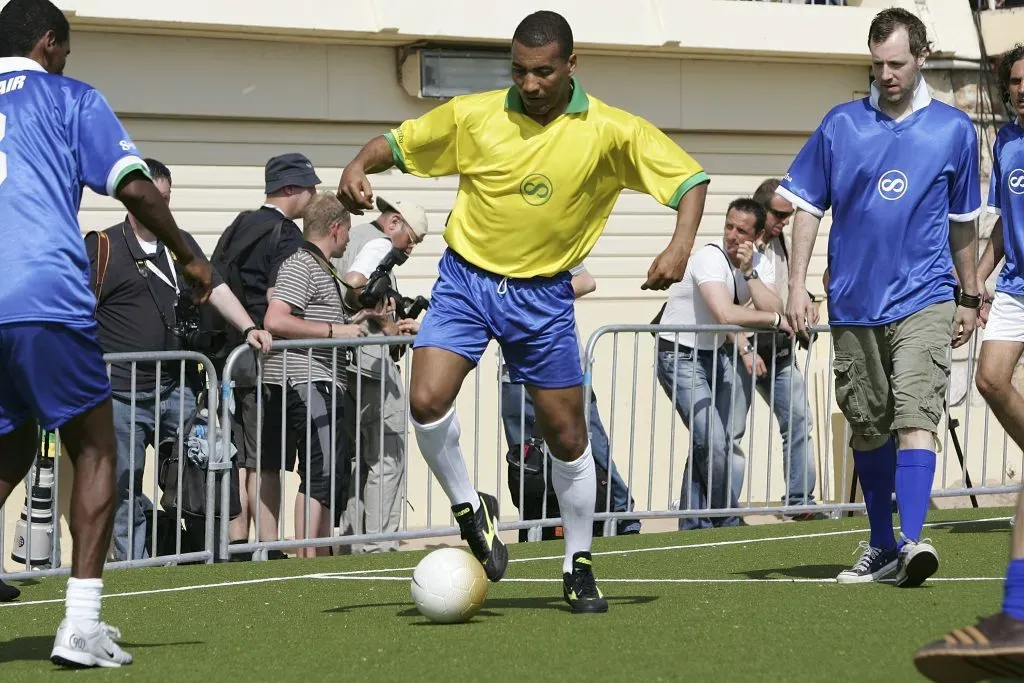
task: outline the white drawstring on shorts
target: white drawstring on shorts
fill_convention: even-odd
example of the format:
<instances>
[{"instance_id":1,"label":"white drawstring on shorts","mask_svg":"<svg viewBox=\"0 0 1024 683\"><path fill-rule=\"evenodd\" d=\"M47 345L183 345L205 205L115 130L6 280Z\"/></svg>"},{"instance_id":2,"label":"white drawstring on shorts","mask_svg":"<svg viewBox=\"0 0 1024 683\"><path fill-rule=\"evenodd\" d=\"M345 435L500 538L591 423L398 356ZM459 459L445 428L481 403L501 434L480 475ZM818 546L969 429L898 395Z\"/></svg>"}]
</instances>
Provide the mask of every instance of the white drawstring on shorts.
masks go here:
<instances>
[{"instance_id":1,"label":"white drawstring on shorts","mask_svg":"<svg viewBox=\"0 0 1024 683\"><path fill-rule=\"evenodd\" d=\"M497 288L497 292L499 295L503 295L507 293L508 287L508 277L503 277L499 283Z\"/></svg>"}]
</instances>

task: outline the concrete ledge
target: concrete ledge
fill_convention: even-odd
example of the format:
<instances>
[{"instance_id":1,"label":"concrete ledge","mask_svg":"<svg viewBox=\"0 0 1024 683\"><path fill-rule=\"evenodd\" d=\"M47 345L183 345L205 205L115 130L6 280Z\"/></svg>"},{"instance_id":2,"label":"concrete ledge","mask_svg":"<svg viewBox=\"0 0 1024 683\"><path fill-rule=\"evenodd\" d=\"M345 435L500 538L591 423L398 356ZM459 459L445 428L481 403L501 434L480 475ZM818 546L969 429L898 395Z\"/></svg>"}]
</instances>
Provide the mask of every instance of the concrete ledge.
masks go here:
<instances>
[{"instance_id":1,"label":"concrete ledge","mask_svg":"<svg viewBox=\"0 0 1024 683\"><path fill-rule=\"evenodd\" d=\"M729 54L794 59L811 57L834 62L867 63L866 30L878 7L870 6L839 7L716 0L637 0L625 13L617 0L570 0L515 3L480 3L473 0L442 0L430 3L415 3L404 0L370 0L360 3L339 3L328 0L306 0L289 3L254 3L247 0L178 0L172 3L140 3L133 0L62 0L57 3L71 15L75 29L183 35L198 35L295 42L362 43L396 46L426 40L507 45L513 28L525 14L548 6L561 12L571 21L580 51L710 55ZM922 10L940 52L963 55L977 50L966 38L972 30L968 12L951 12L940 2L932 2ZM896 0L892 3L918 12L920 3L910 0Z\"/></svg>"}]
</instances>

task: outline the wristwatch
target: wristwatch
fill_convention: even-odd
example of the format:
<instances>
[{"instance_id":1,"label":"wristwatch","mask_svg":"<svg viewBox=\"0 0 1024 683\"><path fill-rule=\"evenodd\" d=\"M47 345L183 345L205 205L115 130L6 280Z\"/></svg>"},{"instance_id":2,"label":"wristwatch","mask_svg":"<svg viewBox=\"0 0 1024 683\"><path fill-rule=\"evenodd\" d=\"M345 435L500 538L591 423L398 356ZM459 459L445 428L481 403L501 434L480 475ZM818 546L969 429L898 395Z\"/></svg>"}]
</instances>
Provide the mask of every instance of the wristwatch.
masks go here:
<instances>
[{"instance_id":1,"label":"wristwatch","mask_svg":"<svg viewBox=\"0 0 1024 683\"><path fill-rule=\"evenodd\" d=\"M981 308L983 301L982 295L975 295L967 294L961 291L957 300L958 305L967 308L976 310Z\"/></svg>"},{"instance_id":2,"label":"wristwatch","mask_svg":"<svg viewBox=\"0 0 1024 683\"><path fill-rule=\"evenodd\" d=\"M743 349L743 353L745 354L749 354L753 352L755 347L754 347L752 343L748 341L746 345Z\"/></svg>"},{"instance_id":3,"label":"wristwatch","mask_svg":"<svg viewBox=\"0 0 1024 683\"><path fill-rule=\"evenodd\" d=\"M750 275L744 275L744 279L747 281L754 279L759 279L759 273L755 269L753 269Z\"/></svg>"}]
</instances>

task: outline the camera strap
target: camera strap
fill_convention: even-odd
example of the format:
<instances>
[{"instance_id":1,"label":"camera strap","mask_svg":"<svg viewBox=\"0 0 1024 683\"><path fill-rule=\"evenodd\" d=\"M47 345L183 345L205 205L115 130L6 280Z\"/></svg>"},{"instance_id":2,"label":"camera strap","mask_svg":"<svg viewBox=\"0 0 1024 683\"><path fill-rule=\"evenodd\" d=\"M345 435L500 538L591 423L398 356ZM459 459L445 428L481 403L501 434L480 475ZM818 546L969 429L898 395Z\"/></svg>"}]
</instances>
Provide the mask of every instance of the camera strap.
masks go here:
<instances>
[{"instance_id":1,"label":"camera strap","mask_svg":"<svg viewBox=\"0 0 1024 683\"><path fill-rule=\"evenodd\" d=\"M717 244L712 243L710 246L712 246L719 250L725 259L731 275L732 274L734 294L733 301L734 305L739 305L738 292L738 283L735 274L735 268L725 251Z\"/></svg>"},{"instance_id":2,"label":"camera strap","mask_svg":"<svg viewBox=\"0 0 1024 683\"><path fill-rule=\"evenodd\" d=\"M146 259L144 266L142 262L136 261L136 265L140 275L145 283L166 331L172 332L175 326L168 321L160 304L159 298L154 290L149 273L152 272L157 274L161 280L170 286L175 290L175 301L177 301L179 294L179 289L177 286L177 279L174 264L171 260L165 248L165 253L174 278L174 285L170 282L164 273L162 273L152 260ZM129 247L129 255L131 252L130 247L124 226L122 224L122 233L127 247Z\"/></svg>"},{"instance_id":3,"label":"camera strap","mask_svg":"<svg viewBox=\"0 0 1024 683\"><path fill-rule=\"evenodd\" d=\"M178 285L176 270L169 254L169 251L165 248L164 252L170 267L171 278L173 278L173 283L163 271L159 269L153 261L146 259L145 264L146 268L149 270L167 285L174 289L176 296L180 296L180 289Z\"/></svg>"},{"instance_id":4,"label":"camera strap","mask_svg":"<svg viewBox=\"0 0 1024 683\"><path fill-rule=\"evenodd\" d=\"M175 264L168 249L164 246L164 256L167 262L169 269L170 277L156 265L155 261L151 259L135 262L141 271L142 267L145 267L171 288L174 289L176 297L180 296L180 291ZM126 228L122 224L122 233L130 251L130 246L126 232ZM162 245L158 242L158 251Z\"/></svg>"},{"instance_id":5,"label":"camera strap","mask_svg":"<svg viewBox=\"0 0 1024 683\"><path fill-rule=\"evenodd\" d=\"M336 268L323 255L319 248L306 240L301 244L301 248L310 254L332 279L336 290L343 305L344 305L344 296L341 289L342 286L348 289L354 289L348 283L344 282Z\"/></svg>"}]
</instances>

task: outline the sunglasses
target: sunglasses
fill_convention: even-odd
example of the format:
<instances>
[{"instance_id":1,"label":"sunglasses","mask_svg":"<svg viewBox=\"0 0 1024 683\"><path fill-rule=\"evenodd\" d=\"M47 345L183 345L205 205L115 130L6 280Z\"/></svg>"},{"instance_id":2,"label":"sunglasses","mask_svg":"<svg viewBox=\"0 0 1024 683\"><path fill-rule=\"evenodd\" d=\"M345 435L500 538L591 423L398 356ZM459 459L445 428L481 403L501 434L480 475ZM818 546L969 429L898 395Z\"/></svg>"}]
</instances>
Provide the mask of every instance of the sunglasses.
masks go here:
<instances>
[{"instance_id":1,"label":"sunglasses","mask_svg":"<svg viewBox=\"0 0 1024 683\"><path fill-rule=\"evenodd\" d=\"M785 220L793 215L794 211L782 211L771 208L769 208L769 212L778 220Z\"/></svg>"}]
</instances>

